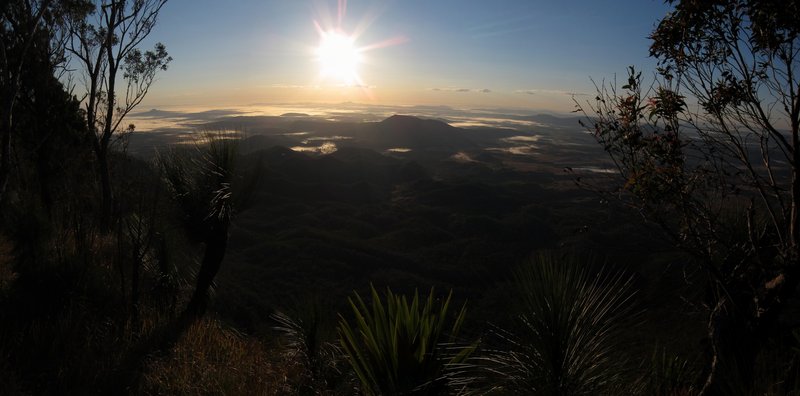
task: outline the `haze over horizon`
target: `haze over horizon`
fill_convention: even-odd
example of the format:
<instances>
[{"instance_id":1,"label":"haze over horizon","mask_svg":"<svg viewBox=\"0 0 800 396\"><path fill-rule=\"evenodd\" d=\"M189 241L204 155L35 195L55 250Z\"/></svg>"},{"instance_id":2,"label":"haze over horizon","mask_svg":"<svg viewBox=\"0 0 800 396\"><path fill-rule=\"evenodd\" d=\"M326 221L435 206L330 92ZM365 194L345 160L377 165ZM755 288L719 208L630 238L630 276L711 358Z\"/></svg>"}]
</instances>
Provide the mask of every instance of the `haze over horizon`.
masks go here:
<instances>
[{"instance_id":1,"label":"haze over horizon","mask_svg":"<svg viewBox=\"0 0 800 396\"><path fill-rule=\"evenodd\" d=\"M565 4L511 0L489 3L398 1L322 1L262 2L251 0L223 3L204 0L195 2L174 2L164 7L149 41L165 43L174 60L154 85L139 110L155 108L210 109L239 108L256 104L295 107L333 106L344 103L372 106L449 106L459 109L510 109L564 113L573 109L573 95L580 97L595 92L590 77L598 81L612 78L632 63L649 72L655 64L648 56L648 38L656 22L669 8L659 0L613 2L578 1Z\"/></svg>"}]
</instances>

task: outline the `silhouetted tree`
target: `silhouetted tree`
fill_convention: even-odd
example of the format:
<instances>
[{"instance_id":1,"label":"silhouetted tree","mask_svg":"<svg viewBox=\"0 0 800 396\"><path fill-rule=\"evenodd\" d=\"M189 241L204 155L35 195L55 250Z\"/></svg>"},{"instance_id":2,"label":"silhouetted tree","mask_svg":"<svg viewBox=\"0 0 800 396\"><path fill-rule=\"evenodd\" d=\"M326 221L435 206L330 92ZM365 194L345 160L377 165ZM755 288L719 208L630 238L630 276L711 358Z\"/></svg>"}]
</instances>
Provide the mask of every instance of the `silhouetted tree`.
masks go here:
<instances>
[{"instance_id":1,"label":"silhouetted tree","mask_svg":"<svg viewBox=\"0 0 800 396\"><path fill-rule=\"evenodd\" d=\"M13 138L15 149L15 159L20 191L26 190L37 198L49 216L57 200L64 199L67 194L80 195L75 180L80 178L76 173L90 170L91 160L90 137L86 130L83 112L77 99L67 93L62 85L53 75L53 69L47 60L37 60L26 65L21 92L14 110L15 127L18 132Z\"/></svg>"},{"instance_id":2,"label":"silhouetted tree","mask_svg":"<svg viewBox=\"0 0 800 396\"><path fill-rule=\"evenodd\" d=\"M232 185L234 178L234 168L238 151L238 139L232 139L221 134L206 133L190 150L173 149L168 155L159 156L159 161L165 178L182 213L184 226L192 238L204 244L205 249L197 276L195 290L186 311L195 315L202 314L206 307L209 290L220 267L227 249L228 233L234 205Z\"/></svg>"},{"instance_id":3,"label":"silhouetted tree","mask_svg":"<svg viewBox=\"0 0 800 396\"><path fill-rule=\"evenodd\" d=\"M86 8L78 1L39 1L15 0L3 3L2 10L3 23L0 37L4 44L1 49L3 66L0 81L4 97L3 114L3 159L0 174L0 200L12 178L15 182L15 195L19 201L39 195L35 202L43 204L48 213L52 207L53 193L62 191L54 186L63 180L64 171L82 165L84 161L75 161L85 152L80 147L89 143L85 138L85 122L75 123L82 119L79 102L67 92L58 78L65 65L66 15L79 15L86 12ZM32 194L24 198L19 194Z\"/></svg>"},{"instance_id":4,"label":"silhouetted tree","mask_svg":"<svg viewBox=\"0 0 800 396\"><path fill-rule=\"evenodd\" d=\"M157 72L165 70L171 60L163 44L157 43L152 50L142 51L138 47L154 28L158 15L167 0L120 0L114 1L98 0L93 2L93 10L87 18L80 14L71 20L70 29L72 34L68 48L69 52L75 59L86 85L84 101L87 127L95 136L93 147L97 158L102 196L102 221L107 225L112 215L114 201L109 164L109 149L113 136L119 129L125 117L143 100L154 80ZM124 83L124 96L120 95L117 85L121 78ZM133 131L133 126L129 125L126 131Z\"/></svg>"},{"instance_id":5,"label":"silhouetted tree","mask_svg":"<svg viewBox=\"0 0 800 396\"><path fill-rule=\"evenodd\" d=\"M2 103L0 103L0 202L3 198L6 189L11 168L13 117L13 110L19 93L22 73L38 31L41 27L43 17L51 1L47 0L37 1L18 0L14 1L4 1L1 6L2 18L0 22L0 75L0 88L2 92Z\"/></svg>"},{"instance_id":6,"label":"silhouetted tree","mask_svg":"<svg viewBox=\"0 0 800 396\"><path fill-rule=\"evenodd\" d=\"M694 254L710 279L712 299L709 305L708 334L712 351L702 392L720 391L720 384L738 379L745 388L753 385L754 364L762 347L776 331L783 308L796 291L800 277L800 47L800 0L667 0L675 7L652 32L650 54L659 60L658 77L653 85L642 85L641 75L631 68L627 82L619 91L615 85L599 85L596 103L580 109L593 114L586 126L596 135L614 161L624 183L619 196L662 225L683 247Z\"/></svg>"}]
</instances>

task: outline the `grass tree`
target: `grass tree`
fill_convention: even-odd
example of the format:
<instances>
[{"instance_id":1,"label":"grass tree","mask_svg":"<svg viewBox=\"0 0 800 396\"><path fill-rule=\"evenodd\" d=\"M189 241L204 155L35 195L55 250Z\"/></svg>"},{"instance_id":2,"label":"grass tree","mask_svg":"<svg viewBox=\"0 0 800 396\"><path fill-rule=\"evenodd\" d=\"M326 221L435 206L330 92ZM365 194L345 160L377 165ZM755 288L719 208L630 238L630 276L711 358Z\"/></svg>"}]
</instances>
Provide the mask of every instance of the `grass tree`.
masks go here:
<instances>
[{"instance_id":1,"label":"grass tree","mask_svg":"<svg viewBox=\"0 0 800 396\"><path fill-rule=\"evenodd\" d=\"M284 366L294 368L295 376L290 381L294 388L292 390L295 394L302 395L339 394L347 388L352 389L352 376L343 375L343 369L345 365L341 351L337 343L333 342L330 332L334 331L334 327L329 325L324 314L322 305L314 301L308 301L289 313L279 311L270 316L276 323L274 330L282 336L286 360Z\"/></svg>"},{"instance_id":2,"label":"grass tree","mask_svg":"<svg viewBox=\"0 0 800 396\"><path fill-rule=\"evenodd\" d=\"M452 293L444 300L437 303L433 289L424 301L415 291L410 303L406 296L395 295L388 288L383 298L371 287L371 304L366 303L357 292L350 300L354 320L353 324L344 318L340 318L339 330L340 342L347 359L361 383L363 393L370 395L438 395L447 393L449 380L456 367L465 362L476 346L457 345L456 339L466 314L465 305L448 325L448 319Z\"/></svg>"},{"instance_id":3,"label":"grass tree","mask_svg":"<svg viewBox=\"0 0 800 396\"><path fill-rule=\"evenodd\" d=\"M191 148L181 148L173 149L166 155L159 156L159 162L165 179L170 188L182 215L182 221L191 238L204 244L205 250L197 275L195 290L187 308L187 313L202 314L206 306L209 290L222 263L227 248L228 232L234 208L232 185L234 180L234 171L238 149L238 139L221 133L204 133Z\"/></svg>"},{"instance_id":4,"label":"grass tree","mask_svg":"<svg viewBox=\"0 0 800 396\"><path fill-rule=\"evenodd\" d=\"M496 330L503 348L488 351L483 359L490 374L491 387L503 393L539 395L590 395L613 394L624 381L624 360L619 353L624 347L621 335L635 312L632 304L634 296L631 278L607 270L593 271L590 264L573 258L562 259L550 254L543 254L516 271L516 289L522 308L514 328Z\"/></svg>"}]
</instances>

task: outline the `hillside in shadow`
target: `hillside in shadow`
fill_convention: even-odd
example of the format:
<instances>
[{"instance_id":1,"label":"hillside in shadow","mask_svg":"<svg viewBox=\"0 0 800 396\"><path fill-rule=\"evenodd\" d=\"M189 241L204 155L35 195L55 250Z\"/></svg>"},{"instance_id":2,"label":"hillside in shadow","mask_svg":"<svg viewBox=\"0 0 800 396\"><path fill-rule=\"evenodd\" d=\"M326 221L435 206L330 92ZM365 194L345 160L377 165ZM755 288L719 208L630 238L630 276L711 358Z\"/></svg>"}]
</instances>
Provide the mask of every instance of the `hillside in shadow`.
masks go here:
<instances>
[{"instance_id":1,"label":"hillside in shadow","mask_svg":"<svg viewBox=\"0 0 800 396\"><path fill-rule=\"evenodd\" d=\"M634 308L643 307L637 325L620 331L617 338L629 342L620 352L635 359L650 356L652 343L660 343L687 355L703 332L693 314L685 312L685 301L700 298L685 283L686 260L663 235L637 221L636 215L575 183L581 179L603 184L607 177L601 151L590 136L572 126L577 120L537 116L527 127L455 127L442 120L395 114L379 121L334 121L298 113L276 117L248 116L232 111L181 113L152 110L141 117L180 119L187 123L127 136L110 161L118 196L111 229L104 227L100 209L83 198L97 193L82 175L92 168L91 160L78 156L61 181L72 181L47 200L35 186L18 190L25 200L14 200L0 248L5 252L0 262L1 332L15 336L0 344L10 363L0 368L9 380L6 389L41 392L190 393L202 386L242 394L249 385L266 394L297 393L309 388L347 395L357 381L336 350L326 352L325 362L348 375L336 375L299 358L291 349L310 342L321 348L337 341L337 321L349 316L353 292L368 296L373 288L405 295L428 290L452 293L453 304L469 306L461 336L485 341L485 348L504 348L497 329L512 329L526 303L517 296L517 272L542 254L582 257L586 271L626 273L637 296ZM198 286L201 272L208 274L209 251L219 262L208 297ZM38 383L61 372L61 379ZM27 329L37 329L28 336L18 338ZM48 189L53 179L41 180Z\"/></svg>"}]
</instances>

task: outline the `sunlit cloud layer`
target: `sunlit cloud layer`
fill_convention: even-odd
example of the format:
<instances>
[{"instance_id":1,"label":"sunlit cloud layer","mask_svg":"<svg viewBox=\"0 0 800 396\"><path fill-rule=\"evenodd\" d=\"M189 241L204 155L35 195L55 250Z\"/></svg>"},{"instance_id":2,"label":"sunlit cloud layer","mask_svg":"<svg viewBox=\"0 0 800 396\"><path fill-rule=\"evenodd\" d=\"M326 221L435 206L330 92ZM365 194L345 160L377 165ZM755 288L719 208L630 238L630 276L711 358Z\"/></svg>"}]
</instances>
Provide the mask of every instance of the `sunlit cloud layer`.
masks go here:
<instances>
[{"instance_id":1,"label":"sunlit cloud layer","mask_svg":"<svg viewBox=\"0 0 800 396\"><path fill-rule=\"evenodd\" d=\"M526 89L522 90L517 90L513 92L518 94L535 95L556 95L579 96L585 96L589 94L579 92L562 90L546 89Z\"/></svg>"},{"instance_id":2,"label":"sunlit cloud layer","mask_svg":"<svg viewBox=\"0 0 800 396\"><path fill-rule=\"evenodd\" d=\"M471 92L476 93L490 93L493 91L486 88L481 89L463 88L455 88L449 87L441 88L438 87L434 88L429 88L430 91L445 92L454 92L467 93Z\"/></svg>"}]
</instances>

